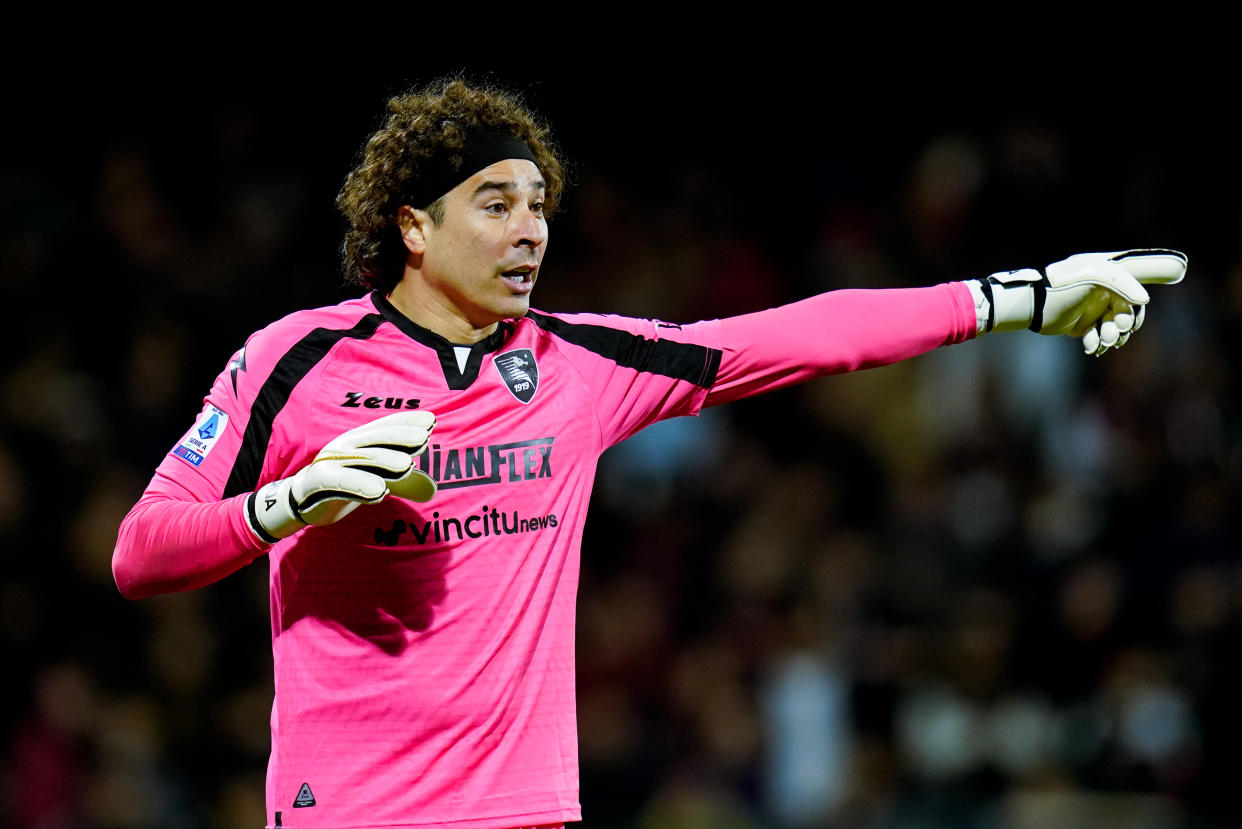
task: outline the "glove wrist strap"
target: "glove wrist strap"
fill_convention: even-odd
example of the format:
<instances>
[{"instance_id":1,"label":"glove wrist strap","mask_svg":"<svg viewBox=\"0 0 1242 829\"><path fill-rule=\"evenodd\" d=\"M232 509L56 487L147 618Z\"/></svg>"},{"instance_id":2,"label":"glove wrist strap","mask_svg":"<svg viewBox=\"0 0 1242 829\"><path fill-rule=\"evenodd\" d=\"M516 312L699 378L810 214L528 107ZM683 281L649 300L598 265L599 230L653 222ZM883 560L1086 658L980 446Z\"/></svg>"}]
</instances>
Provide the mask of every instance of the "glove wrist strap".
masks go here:
<instances>
[{"instance_id":1,"label":"glove wrist strap","mask_svg":"<svg viewBox=\"0 0 1242 829\"><path fill-rule=\"evenodd\" d=\"M1033 268L993 274L985 279L968 280L966 284L970 288L976 307L977 333L981 334L993 331L1009 331L1027 328L1038 331L1042 325L1043 287L1043 276Z\"/></svg>"},{"instance_id":2,"label":"glove wrist strap","mask_svg":"<svg viewBox=\"0 0 1242 829\"><path fill-rule=\"evenodd\" d=\"M245 511L248 525L253 533L263 542L267 544L273 544L279 541L280 539L268 532L259 520L256 511L256 501L258 493L252 491L245 501Z\"/></svg>"},{"instance_id":3,"label":"glove wrist strap","mask_svg":"<svg viewBox=\"0 0 1242 829\"><path fill-rule=\"evenodd\" d=\"M1043 274L1031 268L992 274L986 280L992 287L994 331L1021 330L1032 326L1037 315L1042 317L1043 292L1038 297L1033 286L1042 284Z\"/></svg>"},{"instance_id":4,"label":"glove wrist strap","mask_svg":"<svg viewBox=\"0 0 1242 829\"><path fill-rule=\"evenodd\" d=\"M980 335L990 332L994 326L994 307L992 285L986 280L973 279L963 282L971 293L976 315L976 334Z\"/></svg>"},{"instance_id":5,"label":"glove wrist strap","mask_svg":"<svg viewBox=\"0 0 1242 829\"><path fill-rule=\"evenodd\" d=\"M280 539L288 536L307 525L306 521L301 517L294 496L291 479L283 479L267 484L247 499L247 518L256 534L267 543L274 543Z\"/></svg>"},{"instance_id":6,"label":"glove wrist strap","mask_svg":"<svg viewBox=\"0 0 1242 829\"><path fill-rule=\"evenodd\" d=\"M1042 278L1039 282L1033 283L1030 287L1032 298L1032 310L1031 319L1028 328L1037 334L1042 330L1044 311L1047 295L1047 287L1045 282Z\"/></svg>"}]
</instances>

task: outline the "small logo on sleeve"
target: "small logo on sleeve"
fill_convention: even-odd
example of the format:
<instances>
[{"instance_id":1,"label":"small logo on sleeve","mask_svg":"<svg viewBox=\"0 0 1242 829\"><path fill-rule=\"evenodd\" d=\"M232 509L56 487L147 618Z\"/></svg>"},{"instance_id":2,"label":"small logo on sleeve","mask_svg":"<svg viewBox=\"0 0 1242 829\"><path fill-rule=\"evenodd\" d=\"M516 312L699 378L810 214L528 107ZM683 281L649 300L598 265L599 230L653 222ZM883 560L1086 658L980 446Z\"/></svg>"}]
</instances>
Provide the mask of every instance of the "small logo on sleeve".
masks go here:
<instances>
[{"instance_id":1,"label":"small logo on sleeve","mask_svg":"<svg viewBox=\"0 0 1242 829\"><path fill-rule=\"evenodd\" d=\"M184 435L171 453L196 467L201 464L214 446L228 423L228 414L212 405L208 404L193 427Z\"/></svg>"},{"instance_id":2,"label":"small logo on sleeve","mask_svg":"<svg viewBox=\"0 0 1242 829\"><path fill-rule=\"evenodd\" d=\"M310 788L308 783L304 782L301 787L292 805L296 808L312 807L316 805L316 800Z\"/></svg>"},{"instance_id":3,"label":"small logo on sleeve","mask_svg":"<svg viewBox=\"0 0 1242 829\"><path fill-rule=\"evenodd\" d=\"M198 428L198 434L200 439L205 440L209 440L216 437L219 420L219 414L214 411L204 424Z\"/></svg>"},{"instance_id":4,"label":"small logo on sleeve","mask_svg":"<svg viewBox=\"0 0 1242 829\"><path fill-rule=\"evenodd\" d=\"M230 361L227 367L230 374L233 389L235 396L237 393L237 375L238 371L245 373L247 369L245 357L245 347L244 345Z\"/></svg>"},{"instance_id":5,"label":"small logo on sleeve","mask_svg":"<svg viewBox=\"0 0 1242 829\"><path fill-rule=\"evenodd\" d=\"M539 370L532 351L527 348L522 348L500 354L495 358L494 363L502 379L510 391L520 402L529 403L536 392L539 380Z\"/></svg>"}]
</instances>

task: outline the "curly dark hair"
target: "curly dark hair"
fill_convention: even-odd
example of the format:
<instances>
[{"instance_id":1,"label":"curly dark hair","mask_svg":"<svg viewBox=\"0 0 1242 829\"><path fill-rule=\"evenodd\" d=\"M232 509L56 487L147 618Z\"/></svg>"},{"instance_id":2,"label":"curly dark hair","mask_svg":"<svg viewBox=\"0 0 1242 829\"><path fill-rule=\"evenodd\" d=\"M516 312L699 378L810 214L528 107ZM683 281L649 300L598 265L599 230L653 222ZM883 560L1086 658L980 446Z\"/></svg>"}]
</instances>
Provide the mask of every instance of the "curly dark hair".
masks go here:
<instances>
[{"instance_id":1,"label":"curly dark hair","mask_svg":"<svg viewBox=\"0 0 1242 829\"><path fill-rule=\"evenodd\" d=\"M472 85L457 77L449 77L390 99L387 104L388 115L382 127L369 136L360 153L358 163L347 177L335 203L349 222L342 249L347 282L388 293L401 281L407 252L397 224L397 213L429 163L447 162L460 167L463 158L453 153L462 149L466 138L480 130L504 134L524 141L531 148L546 185L544 204L545 216L554 213L565 182L563 168L546 124L526 108L516 94L488 85ZM426 209L437 223L443 220L442 203L438 201Z\"/></svg>"}]
</instances>

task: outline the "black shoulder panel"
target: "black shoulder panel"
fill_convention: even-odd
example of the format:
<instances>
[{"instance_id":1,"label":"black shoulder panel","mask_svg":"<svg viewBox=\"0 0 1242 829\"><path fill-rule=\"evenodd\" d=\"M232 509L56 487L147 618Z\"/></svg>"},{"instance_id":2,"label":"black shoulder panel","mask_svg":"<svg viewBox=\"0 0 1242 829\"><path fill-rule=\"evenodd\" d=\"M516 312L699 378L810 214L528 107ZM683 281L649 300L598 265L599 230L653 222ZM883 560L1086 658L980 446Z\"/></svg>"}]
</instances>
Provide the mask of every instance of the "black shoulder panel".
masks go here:
<instances>
[{"instance_id":1,"label":"black shoulder panel","mask_svg":"<svg viewBox=\"0 0 1242 829\"><path fill-rule=\"evenodd\" d=\"M702 345L665 340L653 340L630 332L599 325L572 323L530 310L526 316L544 330L568 342L586 349L614 361L619 365L644 372L667 376L707 388L714 384L721 358L721 352Z\"/></svg>"},{"instance_id":2,"label":"black shoulder panel","mask_svg":"<svg viewBox=\"0 0 1242 829\"><path fill-rule=\"evenodd\" d=\"M288 350L277 363L255 398L241 445L223 493L224 498L255 490L271 436L274 421L287 402L294 388L323 358L336 343L345 338L367 339L375 333L384 317L378 313L364 315L353 328L337 330L321 328L315 328Z\"/></svg>"}]
</instances>

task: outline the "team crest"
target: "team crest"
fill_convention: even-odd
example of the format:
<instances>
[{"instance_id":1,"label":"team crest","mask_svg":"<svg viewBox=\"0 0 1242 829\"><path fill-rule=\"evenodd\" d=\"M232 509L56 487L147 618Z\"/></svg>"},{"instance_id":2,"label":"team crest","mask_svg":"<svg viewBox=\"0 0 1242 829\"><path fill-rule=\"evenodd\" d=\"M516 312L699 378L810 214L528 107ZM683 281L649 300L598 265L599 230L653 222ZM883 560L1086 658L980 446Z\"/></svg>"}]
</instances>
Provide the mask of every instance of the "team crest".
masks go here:
<instances>
[{"instance_id":1,"label":"team crest","mask_svg":"<svg viewBox=\"0 0 1242 829\"><path fill-rule=\"evenodd\" d=\"M518 400L528 404L537 390L539 379L538 368L533 354L528 347L502 353L495 358L494 363L507 387Z\"/></svg>"}]
</instances>

